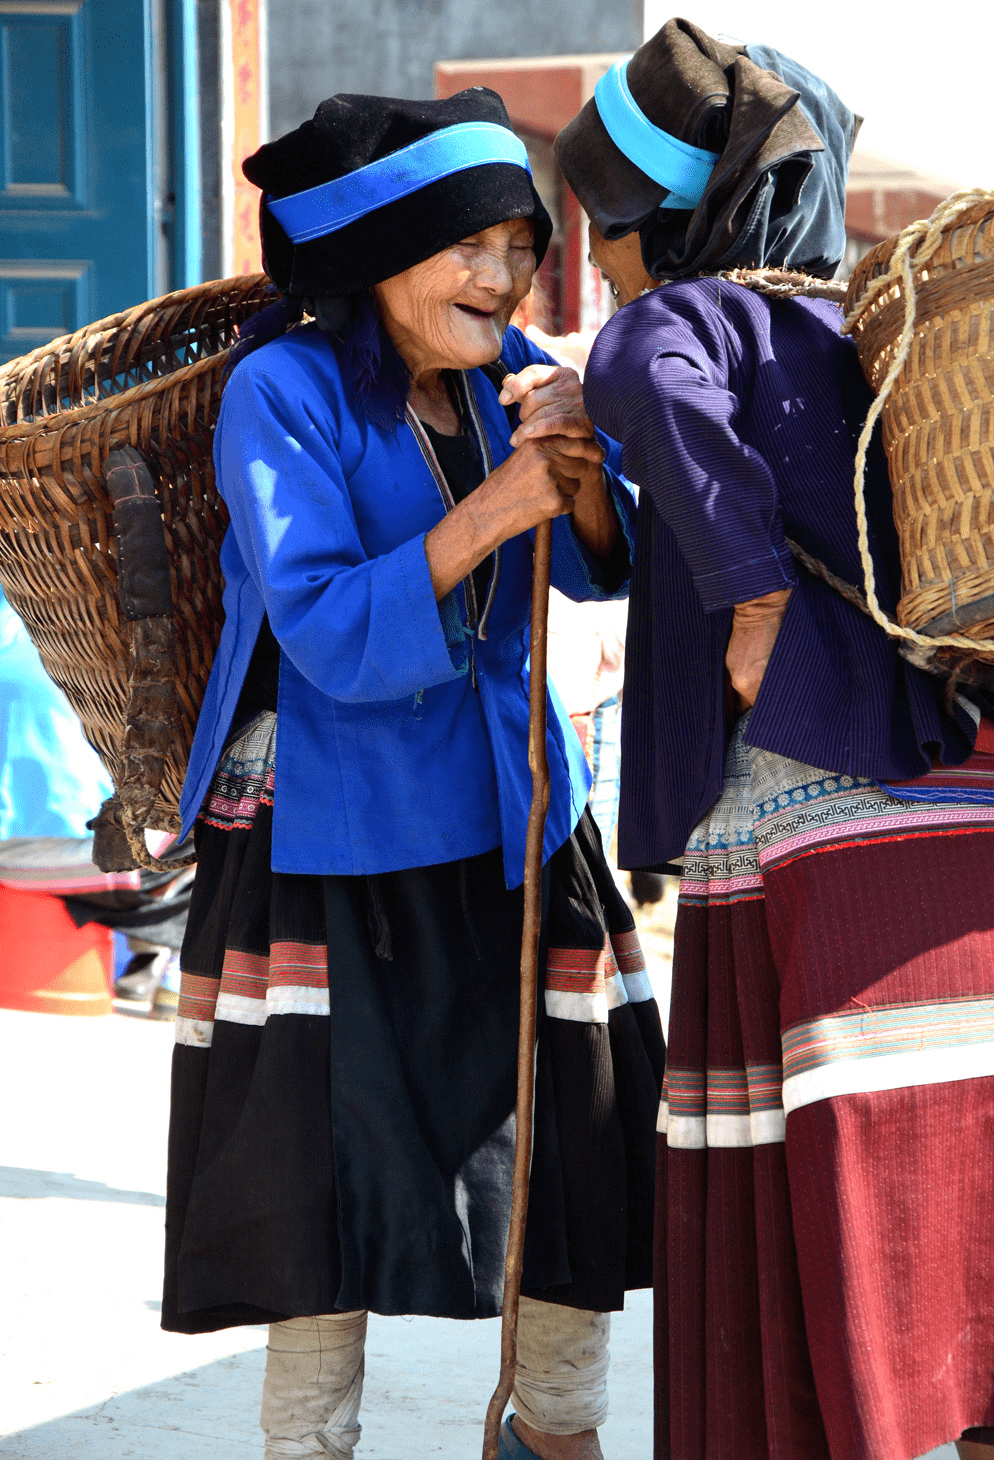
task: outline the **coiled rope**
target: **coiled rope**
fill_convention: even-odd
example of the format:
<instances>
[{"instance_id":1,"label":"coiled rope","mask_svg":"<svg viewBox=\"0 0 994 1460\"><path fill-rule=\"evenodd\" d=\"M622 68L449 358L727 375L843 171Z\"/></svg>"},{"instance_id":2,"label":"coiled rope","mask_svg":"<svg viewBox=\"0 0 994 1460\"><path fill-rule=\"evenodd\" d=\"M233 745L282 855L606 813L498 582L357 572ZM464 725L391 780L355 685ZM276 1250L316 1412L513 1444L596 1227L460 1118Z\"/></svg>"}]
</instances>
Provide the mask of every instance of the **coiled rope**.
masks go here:
<instances>
[{"instance_id":1,"label":"coiled rope","mask_svg":"<svg viewBox=\"0 0 994 1460\"><path fill-rule=\"evenodd\" d=\"M847 281L819 278L800 271L780 268L765 267L761 268L738 268L713 274L702 274L696 277L712 278L735 283L771 298L787 298L799 296L824 299L842 305L846 299Z\"/></svg>"}]
</instances>

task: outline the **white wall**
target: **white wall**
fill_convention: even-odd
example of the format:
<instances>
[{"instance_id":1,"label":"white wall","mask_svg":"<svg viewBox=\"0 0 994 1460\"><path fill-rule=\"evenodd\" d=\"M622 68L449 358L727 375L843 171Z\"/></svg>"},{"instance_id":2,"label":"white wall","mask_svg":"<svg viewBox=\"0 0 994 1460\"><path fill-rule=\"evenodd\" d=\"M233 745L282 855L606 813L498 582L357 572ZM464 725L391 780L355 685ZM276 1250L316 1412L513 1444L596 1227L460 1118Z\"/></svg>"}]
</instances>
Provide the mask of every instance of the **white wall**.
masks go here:
<instances>
[{"instance_id":1,"label":"white wall","mask_svg":"<svg viewBox=\"0 0 994 1460\"><path fill-rule=\"evenodd\" d=\"M991 123L991 50L994 43L994 4L989 0L958 0L938 9L906 0L900 4L874 0L836 6L784 5L782 0L693 0L677 11L713 35L736 40L770 43L822 76L854 110L866 117L858 142L862 149L903 162L961 185L994 188L994 128ZM674 13L667 0L646 0L646 36L651 35Z\"/></svg>"}]
</instances>

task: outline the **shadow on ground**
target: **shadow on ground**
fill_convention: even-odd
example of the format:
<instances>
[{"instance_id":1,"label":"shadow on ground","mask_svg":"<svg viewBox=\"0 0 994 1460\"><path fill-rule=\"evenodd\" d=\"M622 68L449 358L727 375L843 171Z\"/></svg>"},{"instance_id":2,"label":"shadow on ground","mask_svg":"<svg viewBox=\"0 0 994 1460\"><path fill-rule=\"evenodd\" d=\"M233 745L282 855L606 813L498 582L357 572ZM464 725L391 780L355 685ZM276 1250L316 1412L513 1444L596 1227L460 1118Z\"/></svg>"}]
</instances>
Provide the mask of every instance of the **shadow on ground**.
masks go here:
<instances>
[{"instance_id":1,"label":"shadow on ground","mask_svg":"<svg viewBox=\"0 0 994 1460\"><path fill-rule=\"evenodd\" d=\"M138 1460L258 1460L263 1446L257 1418L264 1364L264 1350L261 1346L108 1398L101 1403L50 1420L0 1439L0 1456L8 1460Z\"/></svg>"},{"instance_id":2,"label":"shadow on ground","mask_svg":"<svg viewBox=\"0 0 994 1460\"><path fill-rule=\"evenodd\" d=\"M165 1197L160 1194L119 1189L100 1182L83 1179L69 1173L10 1166L0 1166L0 1196L16 1199L32 1199L55 1197L156 1207L165 1207Z\"/></svg>"}]
</instances>

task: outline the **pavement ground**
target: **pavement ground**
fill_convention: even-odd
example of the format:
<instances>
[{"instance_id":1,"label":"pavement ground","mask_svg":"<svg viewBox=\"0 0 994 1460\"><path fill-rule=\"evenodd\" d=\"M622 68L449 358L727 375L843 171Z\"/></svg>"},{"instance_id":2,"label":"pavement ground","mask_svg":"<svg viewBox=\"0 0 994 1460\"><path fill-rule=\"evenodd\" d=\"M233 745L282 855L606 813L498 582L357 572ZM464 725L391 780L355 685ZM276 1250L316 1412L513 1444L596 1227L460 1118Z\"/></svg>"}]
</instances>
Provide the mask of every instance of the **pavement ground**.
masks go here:
<instances>
[{"instance_id":1,"label":"pavement ground","mask_svg":"<svg viewBox=\"0 0 994 1460\"><path fill-rule=\"evenodd\" d=\"M173 1027L124 1013L98 1019L0 1011L0 1336L0 1457L24 1460L260 1460L263 1445L257 1422L267 1330L253 1326L193 1337L163 1333L159 1327L168 1083ZM359 1460L413 1460L413 1456L473 1460L481 1454L483 1416L498 1373L499 1323L374 1317L370 1319ZM641 1291L612 1322L611 1414L601 1434L606 1460L651 1460L651 1294ZM665 900L636 914L659 1006L667 1011L676 885L670 883ZM949 1445L928 1460L956 1460Z\"/></svg>"},{"instance_id":2,"label":"pavement ground","mask_svg":"<svg viewBox=\"0 0 994 1460\"><path fill-rule=\"evenodd\" d=\"M20 1460L260 1460L263 1446L258 1421L266 1329L258 1326L193 1337L163 1333L159 1326L169 1065L173 1026L127 1015L85 1018L0 1010L0 1109L5 1111L0 1136L0 1456ZM474 1460L481 1454L483 1416L497 1378L500 1323L374 1317L370 1319L359 1460L410 1460L414 1455ZM639 1292L612 1325L612 1414L602 1434L606 1460L630 1460L651 1455L651 1297Z\"/></svg>"}]
</instances>

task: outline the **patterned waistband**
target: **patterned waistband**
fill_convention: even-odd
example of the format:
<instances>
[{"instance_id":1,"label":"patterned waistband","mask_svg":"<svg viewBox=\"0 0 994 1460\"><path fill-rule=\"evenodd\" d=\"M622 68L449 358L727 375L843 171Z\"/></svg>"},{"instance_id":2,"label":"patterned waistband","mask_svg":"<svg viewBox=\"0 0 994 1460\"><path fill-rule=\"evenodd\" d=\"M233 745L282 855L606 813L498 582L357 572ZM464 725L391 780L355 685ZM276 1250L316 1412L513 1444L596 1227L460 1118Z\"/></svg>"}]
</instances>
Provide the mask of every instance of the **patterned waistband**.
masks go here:
<instances>
[{"instance_id":1,"label":"patterned waistband","mask_svg":"<svg viewBox=\"0 0 994 1460\"><path fill-rule=\"evenodd\" d=\"M225 747L198 819L220 831L250 830L261 806L273 807L275 770L276 714L265 710L256 717Z\"/></svg>"},{"instance_id":2,"label":"patterned waistband","mask_svg":"<svg viewBox=\"0 0 994 1460\"><path fill-rule=\"evenodd\" d=\"M947 790L942 801L900 799L869 779L834 774L746 744L748 716L735 729L726 755L724 795L691 834L683 861L681 899L733 902L762 896L763 878L799 857L833 847L897 840L918 836L994 829L994 806L978 802L970 794L951 799Z\"/></svg>"}]
</instances>

